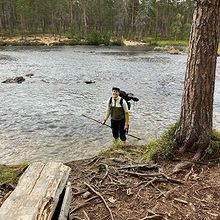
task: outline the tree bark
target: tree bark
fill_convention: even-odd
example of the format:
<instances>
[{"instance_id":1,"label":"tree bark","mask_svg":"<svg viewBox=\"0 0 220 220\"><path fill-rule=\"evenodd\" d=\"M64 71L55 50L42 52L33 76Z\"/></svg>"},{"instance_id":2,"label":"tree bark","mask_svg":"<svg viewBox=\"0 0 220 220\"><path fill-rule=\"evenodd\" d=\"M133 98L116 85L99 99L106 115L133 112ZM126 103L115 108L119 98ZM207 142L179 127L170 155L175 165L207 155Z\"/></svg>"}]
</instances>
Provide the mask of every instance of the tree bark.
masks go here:
<instances>
[{"instance_id":1,"label":"tree bark","mask_svg":"<svg viewBox=\"0 0 220 220\"><path fill-rule=\"evenodd\" d=\"M180 148L179 152L183 153L193 147L197 150L193 160L199 160L207 146L209 145L211 138L213 110L213 101L215 81L216 63L219 33L220 13L220 0L196 0L190 37L190 45L185 78L184 87L184 93L182 99L180 119L180 122L175 135L177 143Z\"/></svg>"}]
</instances>

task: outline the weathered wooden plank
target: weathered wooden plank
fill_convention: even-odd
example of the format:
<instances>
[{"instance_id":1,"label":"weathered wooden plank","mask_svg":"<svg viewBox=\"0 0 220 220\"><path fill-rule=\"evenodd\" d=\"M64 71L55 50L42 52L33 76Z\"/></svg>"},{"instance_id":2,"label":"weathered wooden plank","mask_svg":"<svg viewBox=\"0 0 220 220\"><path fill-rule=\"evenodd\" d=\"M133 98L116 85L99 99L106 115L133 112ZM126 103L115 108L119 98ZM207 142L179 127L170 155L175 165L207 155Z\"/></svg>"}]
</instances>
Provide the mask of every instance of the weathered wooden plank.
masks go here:
<instances>
[{"instance_id":1,"label":"weathered wooden plank","mask_svg":"<svg viewBox=\"0 0 220 220\"><path fill-rule=\"evenodd\" d=\"M8 198L3 204L0 208L0 220L4 220L6 215L7 216L14 215L13 213L16 213L21 203L23 199L24 201L27 196L32 190L37 180L45 165L42 163L35 163L30 165L29 166L25 172L20 178L16 188L11 194Z\"/></svg>"},{"instance_id":2,"label":"weathered wooden plank","mask_svg":"<svg viewBox=\"0 0 220 220\"><path fill-rule=\"evenodd\" d=\"M66 185L70 170L70 168L66 166L61 163L55 162L50 162L46 164L40 163L35 163L31 164L22 176L19 181L18 185L6 201L5 201L0 209L0 220L10 219L11 220L49 220L52 216L58 202L61 193Z\"/></svg>"},{"instance_id":3,"label":"weathered wooden plank","mask_svg":"<svg viewBox=\"0 0 220 220\"><path fill-rule=\"evenodd\" d=\"M64 196L62 205L60 213L58 220L67 220L68 218L69 213L70 209L70 206L72 198L72 193L71 184L69 181L66 186L65 194Z\"/></svg>"}]
</instances>

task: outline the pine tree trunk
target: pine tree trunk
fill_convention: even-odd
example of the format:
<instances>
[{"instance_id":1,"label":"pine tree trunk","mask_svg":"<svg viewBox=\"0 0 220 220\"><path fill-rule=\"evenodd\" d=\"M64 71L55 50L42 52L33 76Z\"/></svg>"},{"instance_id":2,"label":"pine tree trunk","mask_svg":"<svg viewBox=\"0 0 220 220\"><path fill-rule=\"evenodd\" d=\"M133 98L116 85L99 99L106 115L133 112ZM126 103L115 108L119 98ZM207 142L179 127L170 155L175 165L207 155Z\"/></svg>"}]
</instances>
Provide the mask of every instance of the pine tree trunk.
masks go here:
<instances>
[{"instance_id":1,"label":"pine tree trunk","mask_svg":"<svg viewBox=\"0 0 220 220\"><path fill-rule=\"evenodd\" d=\"M213 105L214 88L215 84L216 61L218 44L220 20L220 0L197 0L194 11L193 20L191 31L190 44L184 87L184 92L182 100L180 120L179 126L176 132L176 140L181 152L182 153L194 146L197 151L193 159L197 160L201 158L202 154L210 142L212 129Z\"/></svg>"}]
</instances>

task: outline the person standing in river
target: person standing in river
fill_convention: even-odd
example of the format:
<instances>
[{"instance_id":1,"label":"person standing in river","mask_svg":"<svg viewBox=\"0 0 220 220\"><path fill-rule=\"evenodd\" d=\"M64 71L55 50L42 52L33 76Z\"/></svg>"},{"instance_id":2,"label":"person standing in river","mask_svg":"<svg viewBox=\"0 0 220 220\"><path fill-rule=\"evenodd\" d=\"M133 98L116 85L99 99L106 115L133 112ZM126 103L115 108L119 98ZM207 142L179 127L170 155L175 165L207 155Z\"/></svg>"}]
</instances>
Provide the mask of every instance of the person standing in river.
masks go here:
<instances>
[{"instance_id":1,"label":"person standing in river","mask_svg":"<svg viewBox=\"0 0 220 220\"><path fill-rule=\"evenodd\" d=\"M123 143L125 144L126 142L126 133L128 130L129 119L128 106L125 100L119 96L120 92L120 89L116 87L113 87L112 90L112 96L108 99L107 106L106 114L102 123L103 124L105 124L110 115L111 117L111 123L112 133L115 140L116 141L120 138Z\"/></svg>"}]
</instances>

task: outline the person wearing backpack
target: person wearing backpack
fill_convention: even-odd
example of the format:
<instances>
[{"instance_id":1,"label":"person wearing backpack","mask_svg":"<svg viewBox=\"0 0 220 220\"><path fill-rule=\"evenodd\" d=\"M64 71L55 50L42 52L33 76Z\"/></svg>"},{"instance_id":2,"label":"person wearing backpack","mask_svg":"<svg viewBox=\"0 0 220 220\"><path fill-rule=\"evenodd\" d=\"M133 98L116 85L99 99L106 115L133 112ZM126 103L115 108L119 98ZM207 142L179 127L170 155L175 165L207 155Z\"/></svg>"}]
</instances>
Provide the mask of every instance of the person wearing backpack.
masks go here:
<instances>
[{"instance_id":1,"label":"person wearing backpack","mask_svg":"<svg viewBox=\"0 0 220 220\"><path fill-rule=\"evenodd\" d=\"M127 93L124 91L120 90L119 95L121 97L125 100L128 106L128 110L132 109L131 108L131 104L130 101L133 100L134 102L138 102L140 100L136 97L135 97L133 93Z\"/></svg>"},{"instance_id":2,"label":"person wearing backpack","mask_svg":"<svg viewBox=\"0 0 220 220\"><path fill-rule=\"evenodd\" d=\"M128 130L129 120L128 106L125 100L119 96L120 92L120 89L116 87L113 87L112 90L112 97L109 98L107 104L107 109L105 117L102 123L103 124L105 124L110 115L111 117L111 124L112 132L113 136L116 141L120 138L123 143L125 144L126 142L126 131Z\"/></svg>"}]
</instances>

